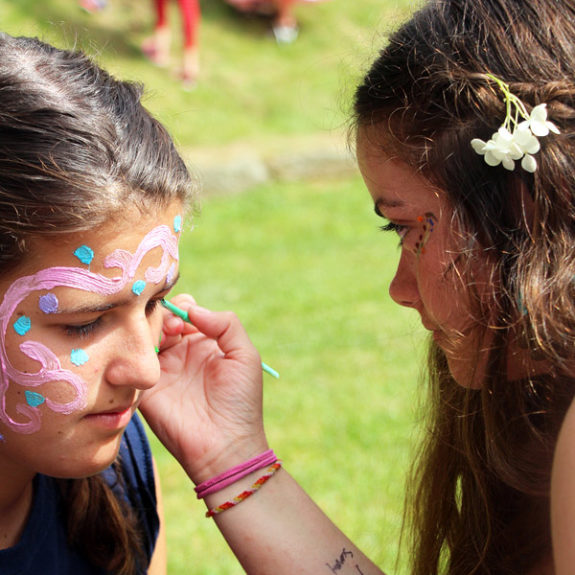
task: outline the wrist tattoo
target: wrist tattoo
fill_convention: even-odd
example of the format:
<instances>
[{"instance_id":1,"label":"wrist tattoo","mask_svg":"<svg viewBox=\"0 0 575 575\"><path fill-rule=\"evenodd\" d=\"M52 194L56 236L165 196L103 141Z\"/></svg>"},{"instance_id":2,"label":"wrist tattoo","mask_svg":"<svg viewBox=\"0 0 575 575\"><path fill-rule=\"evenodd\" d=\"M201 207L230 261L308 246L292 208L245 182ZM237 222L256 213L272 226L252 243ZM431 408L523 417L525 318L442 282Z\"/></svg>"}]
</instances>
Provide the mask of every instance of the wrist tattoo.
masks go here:
<instances>
[{"instance_id":1,"label":"wrist tattoo","mask_svg":"<svg viewBox=\"0 0 575 575\"><path fill-rule=\"evenodd\" d=\"M338 558L331 564L326 562L326 565L332 573L336 574L342 570L346 563L353 563L354 555L352 551L343 548ZM356 575L364 575L359 566L360 565L355 564L352 568L354 568Z\"/></svg>"}]
</instances>

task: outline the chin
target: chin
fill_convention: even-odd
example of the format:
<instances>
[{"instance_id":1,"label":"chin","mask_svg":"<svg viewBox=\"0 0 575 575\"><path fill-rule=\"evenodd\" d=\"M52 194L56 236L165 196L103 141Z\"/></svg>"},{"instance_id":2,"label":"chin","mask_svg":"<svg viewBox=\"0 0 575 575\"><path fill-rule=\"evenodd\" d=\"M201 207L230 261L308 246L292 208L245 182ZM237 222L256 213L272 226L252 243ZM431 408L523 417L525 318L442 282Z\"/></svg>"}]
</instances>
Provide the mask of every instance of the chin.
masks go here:
<instances>
[{"instance_id":1,"label":"chin","mask_svg":"<svg viewBox=\"0 0 575 575\"><path fill-rule=\"evenodd\" d=\"M483 386L484 377L485 373L483 368L475 362L471 362L467 360L463 360L459 358L453 358L447 357L450 374L459 386L469 389L481 389Z\"/></svg>"},{"instance_id":2,"label":"chin","mask_svg":"<svg viewBox=\"0 0 575 575\"><path fill-rule=\"evenodd\" d=\"M101 445L96 449L90 451L86 450L76 456L73 454L69 454L68 458L57 466L53 466L43 473L50 476L63 479L77 479L89 477L99 474L110 466L117 458L120 446L120 439L108 442L106 445Z\"/></svg>"}]
</instances>

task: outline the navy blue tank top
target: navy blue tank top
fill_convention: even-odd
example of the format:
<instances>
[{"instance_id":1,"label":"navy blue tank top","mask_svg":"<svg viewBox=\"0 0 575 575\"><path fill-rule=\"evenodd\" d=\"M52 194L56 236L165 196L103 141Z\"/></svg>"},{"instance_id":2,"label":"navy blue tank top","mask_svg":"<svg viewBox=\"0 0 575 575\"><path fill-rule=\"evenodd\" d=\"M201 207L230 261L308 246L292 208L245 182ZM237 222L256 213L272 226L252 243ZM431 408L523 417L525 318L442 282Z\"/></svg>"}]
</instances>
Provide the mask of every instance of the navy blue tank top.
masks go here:
<instances>
[{"instance_id":1,"label":"navy blue tank top","mask_svg":"<svg viewBox=\"0 0 575 575\"><path fill-rule=\"evenodd\" d=\"M14 547L0 551L0 575L105 575L102 570L90 565L84 557L68 545L65 527L61 512L61 500L58 487L52 478L40 474L35 477L33 503L28 522L20 540ZM124 432L120 452L122 477L120 482L113 468L109 468L103 472L105 479L114 490L117 496L124 498L134 510L139 518L144 538L144 544L148 559L152 555L159 528L159 520L156 509L156 491L151 452L142 423L136 414Z\"/></svg>"}]
</instances>

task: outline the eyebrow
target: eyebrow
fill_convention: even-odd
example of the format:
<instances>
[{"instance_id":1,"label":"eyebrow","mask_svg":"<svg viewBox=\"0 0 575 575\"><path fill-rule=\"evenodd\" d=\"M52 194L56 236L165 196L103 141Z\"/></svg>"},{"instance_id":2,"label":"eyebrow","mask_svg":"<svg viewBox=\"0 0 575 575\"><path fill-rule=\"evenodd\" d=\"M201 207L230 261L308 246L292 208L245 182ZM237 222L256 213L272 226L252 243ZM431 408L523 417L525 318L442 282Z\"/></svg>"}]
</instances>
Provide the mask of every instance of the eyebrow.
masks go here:
<instances>
[{"instance_id":1,"label":"eyebrow","mask_svg":"<svg viewBox=\"0 0 575 575\"><path fill-rule=\"evenodd\" d=\"M60 315L85 314L94 313L102 313L125 305L134 299L131 295L116 302L97 304L86 304L88 305L78 307L58 310L56 313ZM166 281L161 289L156 292L156 294L169 291L174 287L181 277L179 272L170 282Z\"/></svg>"}]
</instances>

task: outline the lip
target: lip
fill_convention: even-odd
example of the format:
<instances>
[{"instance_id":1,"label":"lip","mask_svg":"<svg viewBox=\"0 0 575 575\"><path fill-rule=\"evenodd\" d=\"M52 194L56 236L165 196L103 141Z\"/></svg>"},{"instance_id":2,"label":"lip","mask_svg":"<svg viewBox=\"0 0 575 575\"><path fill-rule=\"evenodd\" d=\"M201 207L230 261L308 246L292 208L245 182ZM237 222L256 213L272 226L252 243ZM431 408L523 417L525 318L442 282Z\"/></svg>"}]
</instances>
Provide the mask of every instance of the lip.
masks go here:
<instances>
[{"instance_id":1,"label":"lip","mask_svg":"<svg viewBox=\"0 0 575 575\"><path fill-rule=\"evenodd\" d=\"M135 404L131 404L126 407L121 407L94 413L87 414L84 419L90 423L104 429L113 430L118 430L126 427L130 421L135 410Z\"/></svg>"}]
</instances>

